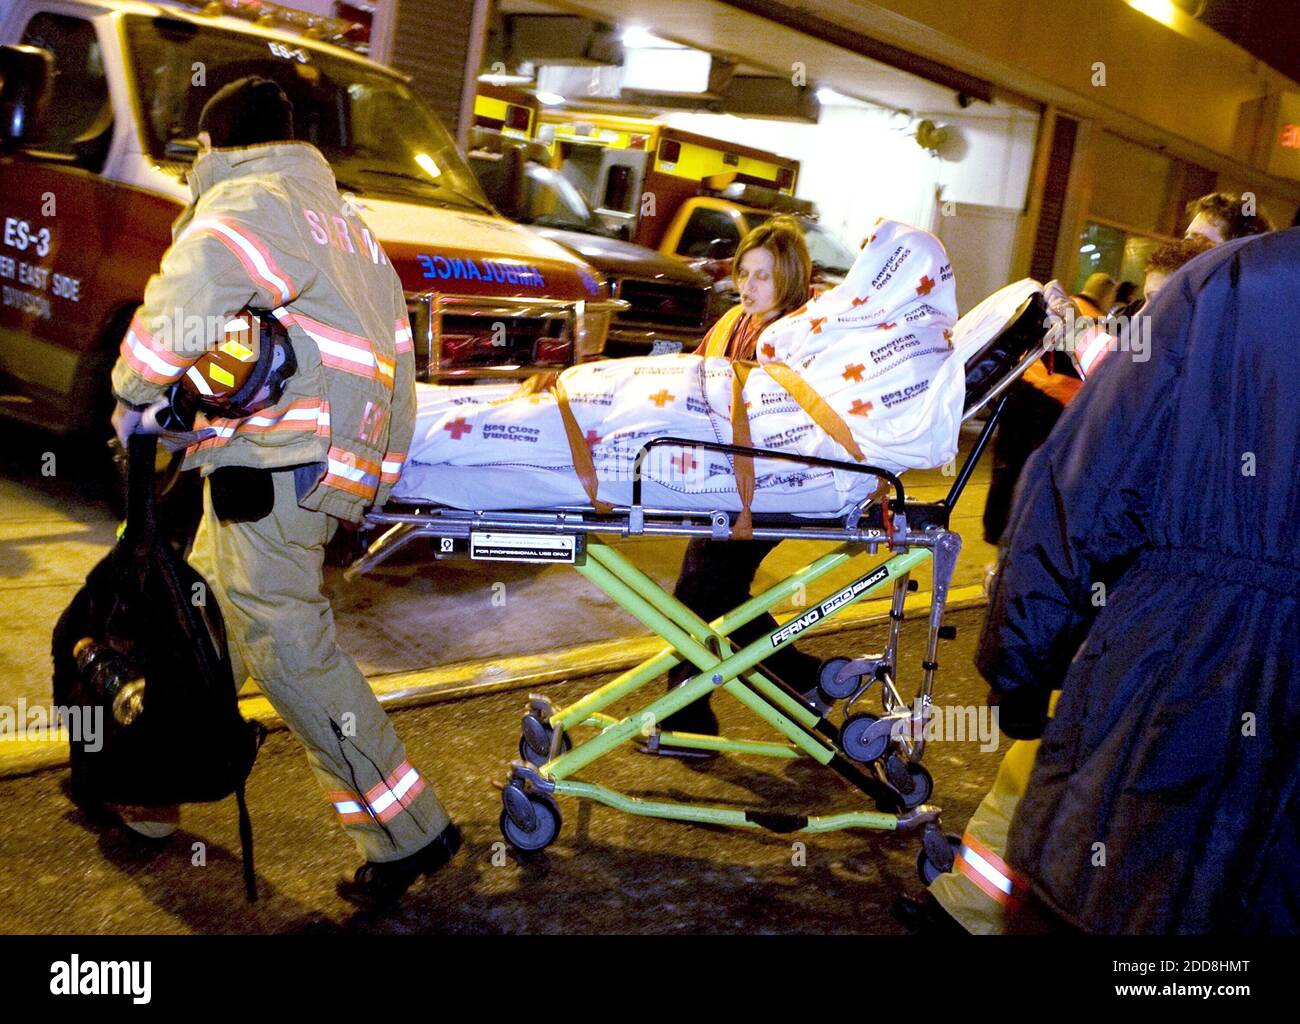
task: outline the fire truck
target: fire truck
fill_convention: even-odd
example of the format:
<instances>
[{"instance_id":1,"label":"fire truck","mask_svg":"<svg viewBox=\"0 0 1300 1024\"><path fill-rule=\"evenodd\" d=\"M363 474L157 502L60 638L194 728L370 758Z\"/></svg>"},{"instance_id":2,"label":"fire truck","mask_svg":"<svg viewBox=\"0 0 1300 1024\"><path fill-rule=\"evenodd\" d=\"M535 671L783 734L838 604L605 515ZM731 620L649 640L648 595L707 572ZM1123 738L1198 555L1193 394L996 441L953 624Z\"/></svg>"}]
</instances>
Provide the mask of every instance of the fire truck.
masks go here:
<instances>
[{"instance_id":1,"label":"fire truck","mask_svg":"<svg viewBox=\"0 0 1300 1024\"><path fill-rule=\"evenodd\" d=\"M0 8L0 411L62 432L99 427L109 415L108 374L127 324L170 241L170 226L189 197L185 174L197 151L197 118L206 99L227 82L253 73L278 81L295 105L295 135L316 145L331 163L339 185L381 242L406 289L422 379L446 382L515 378L601 355L612 315L622 308L598 272L563 247L502 217L490 206L450 135L398 74L345 48L351 24L316 18L299 34L274 26L275 5L247 0L196 0L192 9L126 0L6 0Z\"/></svg>"}]
</instances>

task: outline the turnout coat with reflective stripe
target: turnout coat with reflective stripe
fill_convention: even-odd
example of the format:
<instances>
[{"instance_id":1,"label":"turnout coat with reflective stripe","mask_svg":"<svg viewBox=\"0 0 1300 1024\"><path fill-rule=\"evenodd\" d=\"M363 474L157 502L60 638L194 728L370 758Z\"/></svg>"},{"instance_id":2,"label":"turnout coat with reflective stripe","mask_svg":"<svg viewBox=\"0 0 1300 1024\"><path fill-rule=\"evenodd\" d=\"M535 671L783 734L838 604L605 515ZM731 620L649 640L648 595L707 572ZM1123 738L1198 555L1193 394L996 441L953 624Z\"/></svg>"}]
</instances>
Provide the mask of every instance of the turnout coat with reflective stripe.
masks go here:
<instances>
[{"instance_id":1,"label":"turnout coat with reflective stripe","mask_svg":"<svg viewBox=\"0 0 1300 1024\"><path fill-rule=\"evenodd\" d=\"M1202 255L1178 273L1150 306L1153 351L1145 363L1119 351L1105 360L1025 467L976 663L1006 702L1063 689L1009 832L1008 859L1050 906L1076 925L1093 932L1297 931L1300 927L1300 500L1300 364L1296 343L1300 309L1300 229L1234 242Z\"/></svg>"},{"instance_id":2,"label":"turnout coat with reflective stripe","mask_svg":"<svg viewBox=\"0 0 1300 1024\"><path fill-rule=\"evenodd\" d=\"M216 434L188 449L185 465L207 472L224 465L279 467L310 463L321 466L315 486L300 499L304 507L357 522L368 505L383 503L401 471L414 427L414 360L402 286L382 247L352 207L342 201L329 166L319 152L307 143L281 143L206 152L197 159L189 175L193 201L173 226L173 238L122 343L112 382L116 396L135 405L154 401L221 337L223 322L246 305L276 310L293 343L298 367L279 404L245 419L198 419Z\"/></svg>"}]
</instances>

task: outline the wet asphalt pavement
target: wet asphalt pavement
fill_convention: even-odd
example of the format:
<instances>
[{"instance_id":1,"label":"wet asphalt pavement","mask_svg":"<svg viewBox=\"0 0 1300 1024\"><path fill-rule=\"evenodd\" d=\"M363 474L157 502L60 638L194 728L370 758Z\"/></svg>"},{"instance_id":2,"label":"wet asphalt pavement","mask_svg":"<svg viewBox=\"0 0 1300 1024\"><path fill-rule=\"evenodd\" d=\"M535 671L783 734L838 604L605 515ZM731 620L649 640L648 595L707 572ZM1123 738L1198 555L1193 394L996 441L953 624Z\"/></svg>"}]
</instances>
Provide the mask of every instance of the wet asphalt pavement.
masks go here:
<instances>
[{"instance_id":1,"label":"wet asphalt pavement","mask_svg":"<svg viewBox=\"0 0 1300 1024\"><path fill-rule=\"evenodd\" d=\"M290 732L277 730L265 744L249 783L260 900L250 906L243 898L235 801L185 807L181 830L160 846L151 846L115 828L94 825L67 799L64 769L0 780L0 803L5 823L0 839L0 933L244 933L333 932L497 934L902 933L889 908L900 892L917 890L917 836L851 831L805 836L722 829L630 816L602 806L560 798L563 826L554 844L540 854L522 855L505 846L499 830L500 784L516 751L526 690L449 701L392 713L411 760L430 781L465 833L466 845L450 866L416 885L399 910L386 915L360 914L334 894L334 880L358 862ZM873 808L869 800L814 762L727 756L693 767L672 759L647 757L624 747L584 770L579 777L640 796L737 804L746 808L816 813ZM988 787L1008 742L1004 737L995 751L982 750L979 739L931 742L926 753L946 831L958 833ZM970 663L983 611L950 614L959 636L941 646L936 705L982 705L987 690ZM883 647L883 628L811 639L800 647L824 657ZM770 740L768 728L724 693L713 698L726 733ZM909 695L919 676L924 625L911 621L904 628L900 681ZM601 680L583 679L542 688L557 705L571 702Z\"/></svg>"}]
</instances>

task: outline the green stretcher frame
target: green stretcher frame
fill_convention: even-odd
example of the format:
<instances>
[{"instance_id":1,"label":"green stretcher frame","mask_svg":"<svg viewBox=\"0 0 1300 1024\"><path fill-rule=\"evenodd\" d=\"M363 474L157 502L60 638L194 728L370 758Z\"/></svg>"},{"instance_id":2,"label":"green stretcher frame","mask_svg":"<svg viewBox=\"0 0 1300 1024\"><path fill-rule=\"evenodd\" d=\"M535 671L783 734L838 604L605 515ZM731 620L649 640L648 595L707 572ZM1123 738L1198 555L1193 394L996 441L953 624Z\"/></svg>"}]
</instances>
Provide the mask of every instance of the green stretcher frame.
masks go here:
<instances>
[{"instance_id":1,"label":"green stretcher frame","mask_svg":"<svg viewBox=\"0 0 1300 1024\"><path fill-rule=\"evenodd\" d=\"M680 748L789 759L805 756L825 766L842 756L828 737L815 730L822 717L754 668L768 656L794 642L799 633L782 626L737 651L727 638L732 632L863 553L862 545L843 544L711 623L707 623L596 535L589 538L586 563L575 565L576 570L670 646L568 706L550 711L547 724L552 728L551 760L536 768L515 762L514 778L536 775L553 794L589 800L635 815L741 828L766 828L761 816L740 808L638 798L573 776L615 749L653 731L656 722L721 688L780 734L787 742L766 742L660 731L659 742ZM903 584L915 569L934 556L930 548L917 546L895 554L809 608L821 609L832 599L837 605L820 613L815 623L825 622L887 585ZM852 828L892 831L899 827L899 815L880 811L854 811L801 818L802 826L778 829L783 832L820 833ZM661 676L685 659L701 672L643 707L619 719L602 712ZM560 754L562 738L579 726L599 728L598 734Z\"/></svg>"}]
</instances>

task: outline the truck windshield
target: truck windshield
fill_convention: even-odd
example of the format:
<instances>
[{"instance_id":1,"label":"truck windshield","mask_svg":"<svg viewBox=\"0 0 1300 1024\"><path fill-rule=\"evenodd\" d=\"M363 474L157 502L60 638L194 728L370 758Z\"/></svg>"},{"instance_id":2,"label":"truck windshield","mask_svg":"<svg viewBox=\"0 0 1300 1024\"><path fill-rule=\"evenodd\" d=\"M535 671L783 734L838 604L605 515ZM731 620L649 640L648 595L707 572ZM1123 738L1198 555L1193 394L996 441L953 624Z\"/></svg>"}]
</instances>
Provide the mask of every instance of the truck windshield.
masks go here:
<instances>
[{"instance_id":1,"label":"truck windshield","mask_svg":"<svg viewBox=\"0 0 1300 1024\"><path fill-rule=\"evenodd\" d=\"M572 184L555 170L530 162L526 170L528 181L527 208L521 220L529 224L588 233L604 233L602 227L591 212L582 195Z\"/></svg>"},{"instance_id":2,"label":"truck windshield","mask_svg":"<svg viewBox=\"0 0 1300 1024\"><path fill-rule=\"evenodd\" d=\"M811 261L815 267L840 275L847 274L855 259L854 253L847 248L840 240L814 220L806 217L797 217L799 224L803 231L809 250ZM747 213L745 217L746 229L751 230L766 221L770 215L764 214Z\"/></svg>"},{"instance_id":3,"label":"truck windshield","mask_svg":"<svg viewBox=\"0 0 1300 1024\"><path fill-rule=\"evenodd\" d=\"M812 264L839 274L847 274L854 261L854 254L836 237L816 222L801 218L801 222L808 245Z\"/></svg>"},{"instance_id":4,"label":"truck windshield","mask_svg":"<svg viewBox=\"0 0 1300 1024\"><path fill-rule=\"evenodd\" d=\"M277 81L293 103L295 138L313 143L332 165L340 187L362 194L425 199L468 208L491 209L451 138L433 113L396 77L377 68L303 44L289 44L253 35L200 25L182 18L130 16L125 19L130 64L144 119L143 133L151 155L159 161L177 161L182 150L167 143L196 139L199 114L205 101L228 82L253 74ZM202 89L194 79L202 73Z\"/></svg>"}]
</instances>

